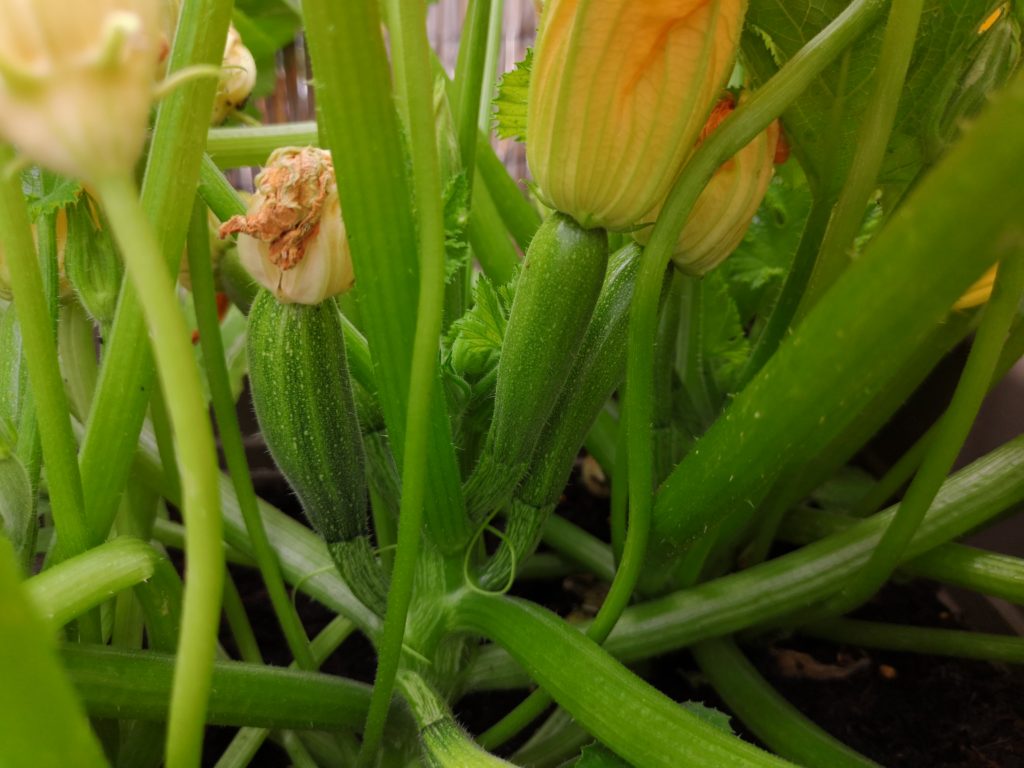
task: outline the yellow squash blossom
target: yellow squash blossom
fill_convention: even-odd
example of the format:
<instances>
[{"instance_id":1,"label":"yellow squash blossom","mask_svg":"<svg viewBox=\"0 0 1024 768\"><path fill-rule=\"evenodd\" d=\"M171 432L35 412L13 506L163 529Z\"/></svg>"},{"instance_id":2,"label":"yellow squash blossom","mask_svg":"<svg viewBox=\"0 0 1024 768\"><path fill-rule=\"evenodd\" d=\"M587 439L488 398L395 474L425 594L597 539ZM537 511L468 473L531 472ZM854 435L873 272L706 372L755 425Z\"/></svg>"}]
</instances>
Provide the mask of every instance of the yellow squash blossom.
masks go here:
<instances>
[{"instance_id":1,"label":"yellow squash blossom","mask_svg":"<svg viewBox=\"0 0 1024 768\"><path fill-rule=\"evenodd\" d=\"M238 232L238 251L240 260L256 281L271 291L283 303L318 304L326 299L349 290L354 285L354 273L330 153L313 147L297 148L276 149L256 181L256 189L246 216L235 216L220 228L221 237Z\"/></svg>"},{"instance_id":2,"label":"yellow squash blossom","mask_svg":"<svg viewBox=\"0 0 1024 768\"><path fill-rule=\"evenodd\" d=\"M528 101L528 161L532 174L551 205L588 227L628 230L665 197L693 146L713 104L731 72L746 8L746 0L549 0L545 4L537 42Z\"/></svg>"},{"instance_id":3,"label":"yellow squash blossom","mask_svg":"<svg viewBox=\"0 0 1024 768\"><path fill-rule=\"evenodd\" d=\"M742 241L765 195L773 175L775 162L782 159L779 154L781 138L779 124L776 120L730 160L719 168L700 195L684 226L673 253L674 263L683 271L692 274L706 274L734 251ZM700 136L705 139L735 108L735 100L731 96L719 101ZM646 243L650 235L651 227L636 232L637 241ZM655 221L661 204L645 219Z\"/></svg>"},{"instance_id":4,"label":"yellow squash blossom","mask_svg":"<svg viewBox=\"0 0 1024 768\"><path fill-rule=\"evenodd\" d=\"M159 59L164 43L160 29L161 8L157 0L0 0L0 135L37 163L66 175L88 179L130 172L143 147Z\"/></svg>"}]
</instances>

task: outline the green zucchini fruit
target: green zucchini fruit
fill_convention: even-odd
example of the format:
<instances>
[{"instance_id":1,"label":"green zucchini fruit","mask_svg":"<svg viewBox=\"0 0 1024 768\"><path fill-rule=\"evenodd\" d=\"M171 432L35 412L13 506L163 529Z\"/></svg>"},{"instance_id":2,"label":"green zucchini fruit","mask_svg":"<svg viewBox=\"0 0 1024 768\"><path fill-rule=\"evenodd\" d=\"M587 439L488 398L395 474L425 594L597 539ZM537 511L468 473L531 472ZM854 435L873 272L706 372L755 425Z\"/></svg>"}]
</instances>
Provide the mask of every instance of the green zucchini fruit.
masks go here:
<instances>
[{"instance_id":1,"label":"green zucchini fruit","mask_svg":"<svg viewBox=\"0 0 1024 768\"><path fill-rule=\"evenodd\" d=\"M495 588L507 582L510 568L521 564L536 547L548 516L552 512L567 481L578 452L598 414L624 378L630 305L643 251L636 243L630 243L611 256L602 290L570 374L553 410L559 417L548 422L535 448L526 478L514 493L501 545L484 569L478 581L487 588Z\"/></svg>"},{"instance_id":2,"label":"green zucchini fruit","mask_svg":"<svg viewBox=\"0 0 1024 768\"><path fill-rule=\"evenodd\" d=\"M386 584L368 536L368 494L365 469L366 459L348 369L341 318L333 299L317 305L281 304L269 291L261 290L249 312L247 347L250 383L257 419L271 455L293 489L313 527L325 541L334 562L354 593L369 607L382 613L386 602Z\"/></svg>"},{"instance_id":3,"label":"green zucchini fruit","mask_svg":"<svg viewBox=\"0 0 1024 768\"><path fill-rule=\"evenodd\" d=\"M498 365L493 418L481 456L465 487L467 511L478 522L510 497L524 474L537 441L563 387L589 323L602 286L608 262L607 236L604 230L586 230L569 217L556 212L543 223L532 240L517 285Z\"/></svg>"}]
</instances>

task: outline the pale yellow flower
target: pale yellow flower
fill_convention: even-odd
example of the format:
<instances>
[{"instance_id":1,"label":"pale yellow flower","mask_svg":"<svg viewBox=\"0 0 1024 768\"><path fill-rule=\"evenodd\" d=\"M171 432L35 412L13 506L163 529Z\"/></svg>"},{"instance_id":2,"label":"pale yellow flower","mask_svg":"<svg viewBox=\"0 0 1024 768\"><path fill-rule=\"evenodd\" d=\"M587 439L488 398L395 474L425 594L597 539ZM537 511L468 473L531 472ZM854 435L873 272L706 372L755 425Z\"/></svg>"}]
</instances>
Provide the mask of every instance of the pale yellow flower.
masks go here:
<instances>
[{"instance_id":1,"label":"pale yellow flower","mask_svg":"<svg viewBox=\"0 0 1024 768\"><path fill-rule=\"evenodd\" d=\"M746 8L746 0L549 0L545 3L531 76L527 121L529 166L544 196L555 208L574 217L584 226L626 230L641 220L666 195L693 146L709 112L732 70Z\"/></svg>"},{"instance_id":2,"label":"pale yellow flower","mask_svg":"<svg viewBox=\"0 0 1024 768\"><path fill-rule=\"evenodd\" d=\"M307 147L278 149L271 156L266 167L256 178L256 190L246 216L235 216L221 227L221 237L238 231L238 251L241 261L256 281L271 291L283 303L316 304L350 289L354 283L354 272L337 190L333 166L329 151Z\"/></svg>"},{"instance_id":3,"label":"pale yellow flower","mask_svg":"<svg viewBox=\"0 0 1024 768\"><path fill-rule=\"evenodd\" d=\"M130 173L143 148L162 43L160 27L161 9L157 0L0 0L0 134L35 162L66 175L93 180L104 175Z\"/></svg>"}]
</instances>

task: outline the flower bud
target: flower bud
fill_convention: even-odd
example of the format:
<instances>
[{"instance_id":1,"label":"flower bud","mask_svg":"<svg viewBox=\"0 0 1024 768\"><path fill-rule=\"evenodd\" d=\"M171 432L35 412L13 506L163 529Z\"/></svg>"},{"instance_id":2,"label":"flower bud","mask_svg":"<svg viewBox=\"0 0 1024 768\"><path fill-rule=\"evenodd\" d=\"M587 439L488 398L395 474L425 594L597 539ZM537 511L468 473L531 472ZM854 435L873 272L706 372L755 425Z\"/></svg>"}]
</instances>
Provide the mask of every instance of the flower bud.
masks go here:
<instances>
[{"instance_id":1,"label":"flower bud","mask_svg":"<svg viewBox=\"0 0 1024 768\"><path fill-rule=\"evenodd\" d=\"M741 243L765 195L774 172L774 162L785 157L785 152L779 152L781 142L779 125L776 121L718 169L698 198L685 224L673 253L673 259L677 267L690 274L705 274L731 254ZM706 139L735 108L735 100L730 95L717 104L701 135L701 140ZM649 240L651 227L637 231L636 239L644 244ZM656 220L661 204L645 219Z\"/></svg>"},{"instance_id":2,"label":"flower bud","mask_svg":"<svg viewBox=\"0 0 1024 768\"><path fill-rule=\"evenodd\" d=\"M326 299L349 290L354 285L354 272L339 200L330 152L312 147L278 149L271 156L266 167L256 178L256 190L246 216L235 216L220 228L221 237L238 232L238 256L256 281L271 291L283 303L318 304Z\"/></svg>"},{"instance_id":3,"label":"flower bud","mask_svg":"<svg viewBox=\"0 0 1024 768\"><path fill-rule=\"evenodd\" d=\"M67 209L69 238L65 259L67 277L89 315L103 326L112 322L118 300L124 269L119 255L108 231L102 228L99 218L88 197L84 195L78 202Z\"/></svg>"},{"instance_id":4,"label":"flower bud","mask_svg":"<svg viewBox=\"0 0 1024 768\"><path fill-rule=\"evenodd\" d=\"M33 160L64 175L93 180L105 175L129 173L143 148L161 46L160 11L157 0L34 0L0 0L0 134Z\"/></svg>"},{"instance_id":5,"label":"flower bud","mask_svg":"<svg viewBox=\"0 0 1024 768\"><path fill-rule=\"evenodd\" d=\"M954 305L954 310L963 311L977 307L987 303L992 293L997 273L998 265L993 265L987 272L966 291Z\"/></svg>"},{"instance_id":6,"label":"flower bud","mask_svg":"<svg viewBox=\"0 0 1024 768\"><path fill-rule=\"evenodd\" d=\"M214 102L211 124L218 125L222 123L235 111L245 103L255 86L257 73L255 60L252 54L244 44L238 32L232 24L229 28L224 54L221 73Z\"/></svg>"},{"instance_id":7,"label":"flower bud","mask_svg":"<svg viewBox=\"0 0 1024 768\"><path fill-rule=\"evenodd\" d=\"M546 0L531 76L527 119L529 167L544 196L557 209L574 217L582 226L627 230L664 199L696 140L709 111L732 70L746 6L746 0Z\"/></svg>"}]
</instances>

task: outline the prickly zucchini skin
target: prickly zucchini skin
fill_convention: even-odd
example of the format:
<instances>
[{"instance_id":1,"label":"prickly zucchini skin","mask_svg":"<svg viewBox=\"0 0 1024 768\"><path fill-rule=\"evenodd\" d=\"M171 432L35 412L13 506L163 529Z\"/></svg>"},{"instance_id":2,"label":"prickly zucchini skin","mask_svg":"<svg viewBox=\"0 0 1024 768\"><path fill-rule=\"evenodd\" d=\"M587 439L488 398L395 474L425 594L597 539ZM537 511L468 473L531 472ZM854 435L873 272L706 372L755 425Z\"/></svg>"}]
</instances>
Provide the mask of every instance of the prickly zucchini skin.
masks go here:
<instances>
[{"instance_id":1,"label":"prickly zucchini skin","mask_svg":"<svg viewBox=\"0 0 1024 768\"><path fill-rule=\"evenodd\" d=\"M516 290L498 366L493 420L480 461L466 484L466 504L471 515L478 519L508 498L524 473L534 448L572 366L600 293L608 262L607 234L602 230L585 230L569 216L555 213L542 224L530 244Z\"/></svg>"},{"instance_id":2,"label":"prickly zucchini skin","mask_svg":"<svg viewBox=\"0 0 1024 768\"><path fill-rule=\"evenodd\" d=\"M297 495L310 522L328 546L333 558L354 592L374 609L383 591L382 581L368 541L368 503L365 454L347 364L342 324L333 299L315 306L279 303L270 292L261 289L249 312L247 347L250 383L257 419L271 455Z\"/></svg>"}]
</instances>

